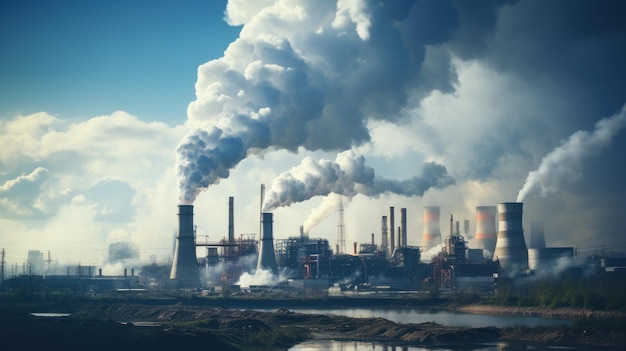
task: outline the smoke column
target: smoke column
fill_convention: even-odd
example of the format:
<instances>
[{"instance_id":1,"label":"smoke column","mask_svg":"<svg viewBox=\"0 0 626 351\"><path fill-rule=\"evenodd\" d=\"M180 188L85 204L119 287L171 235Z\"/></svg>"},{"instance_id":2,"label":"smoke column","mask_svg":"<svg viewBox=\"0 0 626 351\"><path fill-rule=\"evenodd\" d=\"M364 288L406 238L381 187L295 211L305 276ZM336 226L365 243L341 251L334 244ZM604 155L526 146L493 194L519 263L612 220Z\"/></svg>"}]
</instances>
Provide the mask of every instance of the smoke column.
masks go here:
<instances>
[{"instance_id":1,"label":"smoke column","mask_svg":"<svg viewBox=\"0 0 626 351\"><path fill-rule=\"evenodd\" d=\"M310 230L318 224L324 219L328 217L331 213L335 212L339 207L339 203L341 199L340 195L334 193L330 193L329 195L325 197L317 208L313 209L308 217L303 224L304 228L304 232L308 234ZM343 203L346 207L351 199L351 197L344 197L348 201Z\"/></svg>"},{"instance_id":2,"label":"smoke column","mask_svg":"<svg viewBox=\"0 0 626 351\"><path fill-rule=\"evenodd\" d=\"M626 126L626 104L619 113L607 118L603 118L595 124L595 130L591 133L584 131L578 131L573 134L562 144L544 157L538 169L529 173L524 185L520 191L517 198L517 202L522 202L529 193L538 187L542 196L557 191L561 182L568 179L577 179L580 175L579 164L585 157L589 157L597 154L605 147L610 144L612 138Z\"/></svg>"},{"instance_id":3,"label":"smoke column","mask_svg":"<svg viewBox=\"0 0 626 351\"><path fill-rule=\"evenodd\" d=\"M370 120L384 120L394 123L398 121L400 112L407 104L409 93L417 88L423 92L442 88L442 82L450 79L448 69L440 77L437 68L424 64L426 47L446 42L457 27L457 21L443 21L439 26L432 26L429 21L419 21L415 17L423 12L419 2L322 0L318 1L291 0L263 1L238 1L228 2L224 20L231 25L243 25L239 37L228 46L223 56L200 65L195 86L196 99L189 104L187 125L192 128L177 147L175 168L181 204L192 204L200 192L230 175L230 170L247 157L269 150L284 149L295 152L301 149L309 150L344 151L368 142L371 138L367 125ZM435 7L446 16L456 16L459 10L451 6ZM411 183L388 183L380 186L395 187Z\"/></svg>"},{"instance_id":4,"label":"smoke column","mask_svg":"<svg viewBox=\"0 0 626 351\"><path fill-rule=\"evenodd\" d=\"M445 167L435 163L424 163L419 175L407 180L400 181L381 178L376 178L374 169L365 165L365 158L354 151L350 150L338 154L335 161L322 159L316 162L310 157L305 158L300 165L280 175L275 179L266 195L263 211L270 211L278 207L288 206L294 203L305 201L315 196L325 196L331 193L351 197L360 194L374 197L384 193L392 193L407 196L422 196L424 192L430 188L444 188L455 183L454 180L449 176Z\"/></svg>"}]
</instances>

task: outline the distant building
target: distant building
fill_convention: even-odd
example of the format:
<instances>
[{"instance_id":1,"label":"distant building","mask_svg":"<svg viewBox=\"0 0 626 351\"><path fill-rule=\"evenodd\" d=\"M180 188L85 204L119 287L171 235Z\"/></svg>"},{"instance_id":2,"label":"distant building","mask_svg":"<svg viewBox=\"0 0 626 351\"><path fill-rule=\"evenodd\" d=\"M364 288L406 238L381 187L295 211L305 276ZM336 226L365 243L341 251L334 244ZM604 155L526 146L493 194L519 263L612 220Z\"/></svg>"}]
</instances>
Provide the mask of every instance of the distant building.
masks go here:
<instances>
[{"instance_id":1,"label":"distant building","mask_svg":"<svg viewBox=\"0 0 626 351\"><path fill-rule=\"evenodd\" d=\"M43 252L36 250L28 250L28 256L25 275L44 275L44 256Z\"/></svg>"}]
</instances>

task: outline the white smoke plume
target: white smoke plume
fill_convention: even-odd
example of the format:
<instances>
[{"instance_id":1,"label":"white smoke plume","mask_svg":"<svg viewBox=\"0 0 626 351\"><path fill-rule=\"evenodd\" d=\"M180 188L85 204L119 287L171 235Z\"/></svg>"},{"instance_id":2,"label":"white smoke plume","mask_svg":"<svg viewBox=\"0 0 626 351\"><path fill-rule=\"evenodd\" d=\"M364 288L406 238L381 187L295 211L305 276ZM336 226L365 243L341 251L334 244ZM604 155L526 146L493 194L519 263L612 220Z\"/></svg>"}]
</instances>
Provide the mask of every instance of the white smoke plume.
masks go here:
<instances>
[{"instance_id":1,"label":"white smoke plume","mask_svg":"<svg viewBox=\"0 0 626 351\"><path fill-rule=\"evenodd\" d=\"M445 167L435 163L424 163L419 175L407 180L400 181L376 177L374 169L365 165L365 158L352 150L349 150L338 154L335 161L322 159L317 162L309 157L305 158L301 164L278 176L266 193L262 211L270 211L278 207L284 207L296 203L304 201L316 196L326 196L333 193L350 198L358 194L375 197L384 193L392 193L407 196L421 196L430 188L444 188L454 183L453 179L449 176Z\"/></svg>"},{"instance_id":2,"label":"white smoke plume","mask_svg":"<svg viewBox=\"0 0 626 351\"><path fill-rule=\"evenodd\" d=\"M613 137L626 127L626 104L620 112L610 117L604 118L597 122L592 133L585 131L578 131L573 134L563 143L543 158L538 169L529 173L524 185L517 196L517 202L522 202L534 189L539 189L541 195L545 196L558 190L561 183L566 180L574 180L580 177L580 164L583 159L597 154L605 147L609 145Z\"/></svg>"},{"instance_id":3,"label":"white smoke plume","mask_svg":"<svg viewBox=\"0 0 626 351\"><path fill-rule=\"evenodd\" d=\"M317 208L313 209L308 217L304 222L303 226L304 232L308 234L310 230L331 214L336 212L342 199L342 196L334 193L330 193L329 195L325 197ZM348 200L348 203L351 199L351 197L343 197L343 198ZM346 205L346 201L344 201L344 206Z\"/></svg>"},{"instance_id":4,"label":"white smoke plume","mask_svg":"<svg viewBox=\"0 0 626 351\"><path fill-rule=\"evenodd\" d=\"M414 88L419 77L421 86L427 86L427 79L417 74L422 66L426 44L434 44L447 38L431 37L418 26L409 25L412 20L408 14L411 3L402 4L365 1L328 0L312 1L301 0L251 1L239 0L228 4L225 21L234 25L243 25L239 38L230 44L222 57L199 66L195 100L189 104L187 113L190 126L194 127L177 147L176 167L180 203L191 204L202 190L228 177L231 169L248 156L269 149L343 151L370 141L371 136L366 124L373 119L397 120L399 111L407 104L408 90ZM412 31L419 31L422 35L415 37Z\"/></svg>"}]
</instances>

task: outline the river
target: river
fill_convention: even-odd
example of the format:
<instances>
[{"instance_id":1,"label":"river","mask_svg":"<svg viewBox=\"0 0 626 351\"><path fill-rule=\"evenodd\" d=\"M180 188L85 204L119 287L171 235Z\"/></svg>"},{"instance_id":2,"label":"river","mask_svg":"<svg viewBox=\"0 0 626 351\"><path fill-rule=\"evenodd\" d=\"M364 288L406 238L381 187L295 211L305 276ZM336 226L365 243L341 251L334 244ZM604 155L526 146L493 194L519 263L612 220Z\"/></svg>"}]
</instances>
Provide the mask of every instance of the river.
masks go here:
<instances>
[{"instance_id":1,"label":"river","mask_svg":"<svg viewBox=\"0 0 626 351\"><path fill-rule=\"evenodd\" d=\"M570 320L535 317L520 317L496 315L485 315L435 309L415 308L332 308L324 309L302 308L289 308L293 312L311 314L336 315L357 318L372 318L381 317L399 323L418 323L433 322L444 325L456 327L502 327L525 326L531 327L564 325L570 326L574 323ZM582 347L566 347L533 345L525 343L508 343L500 342L454 345L426 347L389 342L390 343L330 340L313 338L288 349L294 351L333 350L337 351L358 350L385 351L469 351L507 351L530 350L540 351L545 350L567 350L578 351L591 349ZM260 311L275 312L276 309L254 309Z\"/></svg>"},{"instance_id":2,"label":"river","mask_svg":"<svg viewBox=\"0 0 626 351\"><path fill-rule=\"evenodd\" d=\"M562 325L571 326L573 321L562 319L556 319L536 317L528 317L474 314L447 310L418 308L333 308L323 309L301 308L289 308L290 311L299 313L314 314L333 315L357 318L382 318L390 320L394 322L403 324L433 322L443 325L455 327L502 327L525 326L531 327L546 326L546 327ZM256 309L254 310L269 312L275 312L277 309Z\"/></svg>"}]
</instances>

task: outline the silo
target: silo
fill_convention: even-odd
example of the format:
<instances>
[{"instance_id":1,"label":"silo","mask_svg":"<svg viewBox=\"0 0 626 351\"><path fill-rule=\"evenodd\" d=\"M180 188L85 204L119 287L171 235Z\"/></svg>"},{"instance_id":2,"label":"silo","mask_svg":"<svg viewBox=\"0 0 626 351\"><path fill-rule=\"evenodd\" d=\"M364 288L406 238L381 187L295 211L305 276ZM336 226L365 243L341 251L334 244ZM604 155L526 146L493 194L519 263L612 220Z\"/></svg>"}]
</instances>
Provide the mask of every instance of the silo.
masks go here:
<instances>
[{"instance_id":1,"label":"silo","mask_svg":"<svg viewBox=\"0 0 626 351\"><path fill-rule=\"evenodd\" d=\"M441 244L440 221L440 210L439 206L425 206L423 214L423 226L422 247L422 251L425 251L437 245Z\"/></svg>"},{"instance_id":2,"label":"silo","mask_svg":"<svg viewBox=\"0 0 626 351\"><path fill-rule=\"evenodd\" d=\"M273 213L262 213L262 237L260 249L257 266L257 271L263 270L271 270L273 274L277 274L278 270L276 261L273 243Z\"/></svg>"},{"instance_id":3,"label":"silo","mask_svg":"<svg viewBox=\"0 0 626 351\"><path fill-rule=\"evenodd\" d=\"M544 228L544 223L539 221L534 221L530 223L530 243L529 248L537 248L537 249L546 247L545 241Z\"/></svg>"},{"instance_id":4,"label":"silo","mask_svg":"<svg viewBox=\"0 0 626 351\"><path fill-rule=\"evenodd\" d=\"M513 273L528 269L528 252L524 237L522 221L523 213L523 203L515 202L499 203L497 207L499 222L499 228L497 240L493 258L495 260L499 260L501 268L506 271L513 272Z\"/></svg>"},{"instance_id":5,"label":"silo","mask_svg":"<svg viewBox=\"0 0 626 351\"><path fill-rule=\"evenodd\" d=\"M497 238L496 221L496 206L476 206L476 230L474 239L478 247L488 252L490 257L493 255L496 245Z\"/></svg>"},{"instance_id":6,"label":"silo","mask_svg":"<svg viewBox=\"0 0 626 351\"><path fill-rule=\"evenodd\" d=\"M193 205L179 205L179 230L176 239L176 243L170 278L177 280L179 288L200 288L199 275L194 237Z\"/></svg>"}]
</instances>

